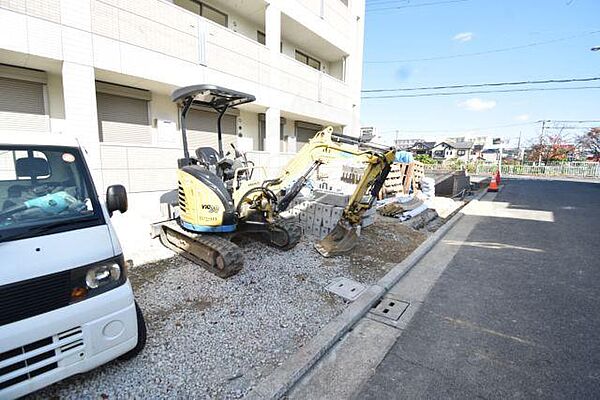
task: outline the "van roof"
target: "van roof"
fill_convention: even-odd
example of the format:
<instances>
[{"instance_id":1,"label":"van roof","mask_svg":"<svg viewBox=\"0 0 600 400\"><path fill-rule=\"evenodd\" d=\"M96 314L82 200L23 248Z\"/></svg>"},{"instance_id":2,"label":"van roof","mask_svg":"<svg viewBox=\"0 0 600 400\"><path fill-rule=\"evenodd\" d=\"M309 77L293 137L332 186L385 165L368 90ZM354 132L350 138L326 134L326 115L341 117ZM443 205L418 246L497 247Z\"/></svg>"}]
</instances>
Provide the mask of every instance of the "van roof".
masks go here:
<instances>
[{"instance_id":1,"label":"van roof","mask_svg":"<svg viewBox=\"0 0 600 400\"><path fill-rule=\"evenodd\" d=\"M80 146L79 142L74 136L60 133L40 132L35 133L15 131L2 131L0 134L0 145L32 145L53 146L81 147Z\"/></svg>"}]
</instances>

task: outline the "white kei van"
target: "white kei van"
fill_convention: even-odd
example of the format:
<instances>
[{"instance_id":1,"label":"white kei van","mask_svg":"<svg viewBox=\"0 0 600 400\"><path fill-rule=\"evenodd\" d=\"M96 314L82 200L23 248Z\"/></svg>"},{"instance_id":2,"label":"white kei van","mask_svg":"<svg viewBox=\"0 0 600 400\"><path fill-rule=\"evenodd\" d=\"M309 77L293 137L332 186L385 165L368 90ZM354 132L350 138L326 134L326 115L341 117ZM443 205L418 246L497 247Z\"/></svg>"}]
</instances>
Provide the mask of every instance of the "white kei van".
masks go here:
<instances>
[{"instance_id":1,"label":"white kei van","mask_svg":"<svg viewBox=\"0 0 600 400\"><path fill-rule=\"evenodd\" d=\"M121 248L110 220L113 211L127 211L127 195L123 186L117 185L108 188L105 203L97 195L82 149L77 141L57 134L26 134L17 132L0 135L0 399L19 397L72 375L90 370L118 357L129 358L141 351L146 341L146 328L142 313L135 302Z\"/></svg>"}]
</instances>

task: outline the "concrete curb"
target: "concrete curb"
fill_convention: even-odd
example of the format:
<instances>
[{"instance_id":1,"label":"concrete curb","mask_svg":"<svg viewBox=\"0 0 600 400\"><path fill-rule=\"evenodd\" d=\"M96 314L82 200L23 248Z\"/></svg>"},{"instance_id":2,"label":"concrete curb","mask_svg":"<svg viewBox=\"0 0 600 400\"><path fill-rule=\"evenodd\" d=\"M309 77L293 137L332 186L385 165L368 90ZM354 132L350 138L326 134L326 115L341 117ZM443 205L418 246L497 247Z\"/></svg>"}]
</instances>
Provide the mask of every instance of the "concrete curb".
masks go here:
<instances>
[{"instance_id":1,"label":"concrete curb","mask_svg":"<svg viewBox=\"0 0 600 400\"><path fill-rule=\"evenodd\" d=\"M426 240L404 260L393 268L375 284L369 287L357 300L352 303L337 317L331 321L308 343L293 355L270 375L265 379L248 394L247 399L280 399L317 363L319 359L359 321L402 277L428 253L431 249L463 216L463 211L486 195L488 191L484 190L478 194L464 207L448 220L445 224Z\"/></svg>"}]
</instances>

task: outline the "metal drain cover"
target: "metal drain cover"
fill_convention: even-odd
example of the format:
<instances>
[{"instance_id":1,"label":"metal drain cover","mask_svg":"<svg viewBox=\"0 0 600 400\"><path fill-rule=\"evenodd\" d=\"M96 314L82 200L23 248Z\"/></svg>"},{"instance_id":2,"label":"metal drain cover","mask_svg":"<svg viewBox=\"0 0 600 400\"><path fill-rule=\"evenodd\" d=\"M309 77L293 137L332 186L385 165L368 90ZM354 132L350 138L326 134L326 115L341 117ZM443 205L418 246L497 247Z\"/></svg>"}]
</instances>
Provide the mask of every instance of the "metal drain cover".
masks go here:
<instances>
[{"instance_id":1,"label":"metal drain cover","mask_svg":"<svg viewBox=\"0 0 600 400\"><path fill-rule=\"evenodd\" d=\"M326 290L346 299L352 301L359 297L366 288L365 285L348 278L341 277L334 280L328 285L326 286Z\"/></svg>"},{"instance_id":2,"label":"metal drain cover","mask_svg":"<svg viewBox=\"0 0 600 400\"><path fill-rule=\"evenodd\" d=\"M384 297L380 302L380 303L371 310L371 313L391 320L395 321L399 320L403 313L405 312L410 303L387 297Z\"/></svg>"}]
</instances>

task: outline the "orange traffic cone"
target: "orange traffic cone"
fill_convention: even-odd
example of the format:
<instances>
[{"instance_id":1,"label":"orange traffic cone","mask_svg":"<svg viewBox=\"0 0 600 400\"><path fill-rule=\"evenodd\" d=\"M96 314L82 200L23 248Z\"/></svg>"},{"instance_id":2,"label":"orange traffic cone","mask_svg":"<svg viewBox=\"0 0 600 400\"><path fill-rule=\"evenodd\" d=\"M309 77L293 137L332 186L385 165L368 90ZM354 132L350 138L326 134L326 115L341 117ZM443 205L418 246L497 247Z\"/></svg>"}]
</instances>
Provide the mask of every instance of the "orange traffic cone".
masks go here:
<instances>
[{"instance_id":1,"label":"orange traffic cone","mask_svg":"<svg viewBox=\"0 0 600 400\"><path fill-rule=\"evenodd\" d=\"M498 192L498 184L494 176L492 176L490 183L488 187L488 192Z\"/></svg>"},{"instance_id":2,"label":"orange traffic cone","mask_svg":"<svg viewBox=\"0 0 600 400\"><path fill-rule=\"evenodd\" d=\"M497 170L495 177L496 182L499 186L501 183L501 179L500 170Z\"/></svg>"}]
</instances>

